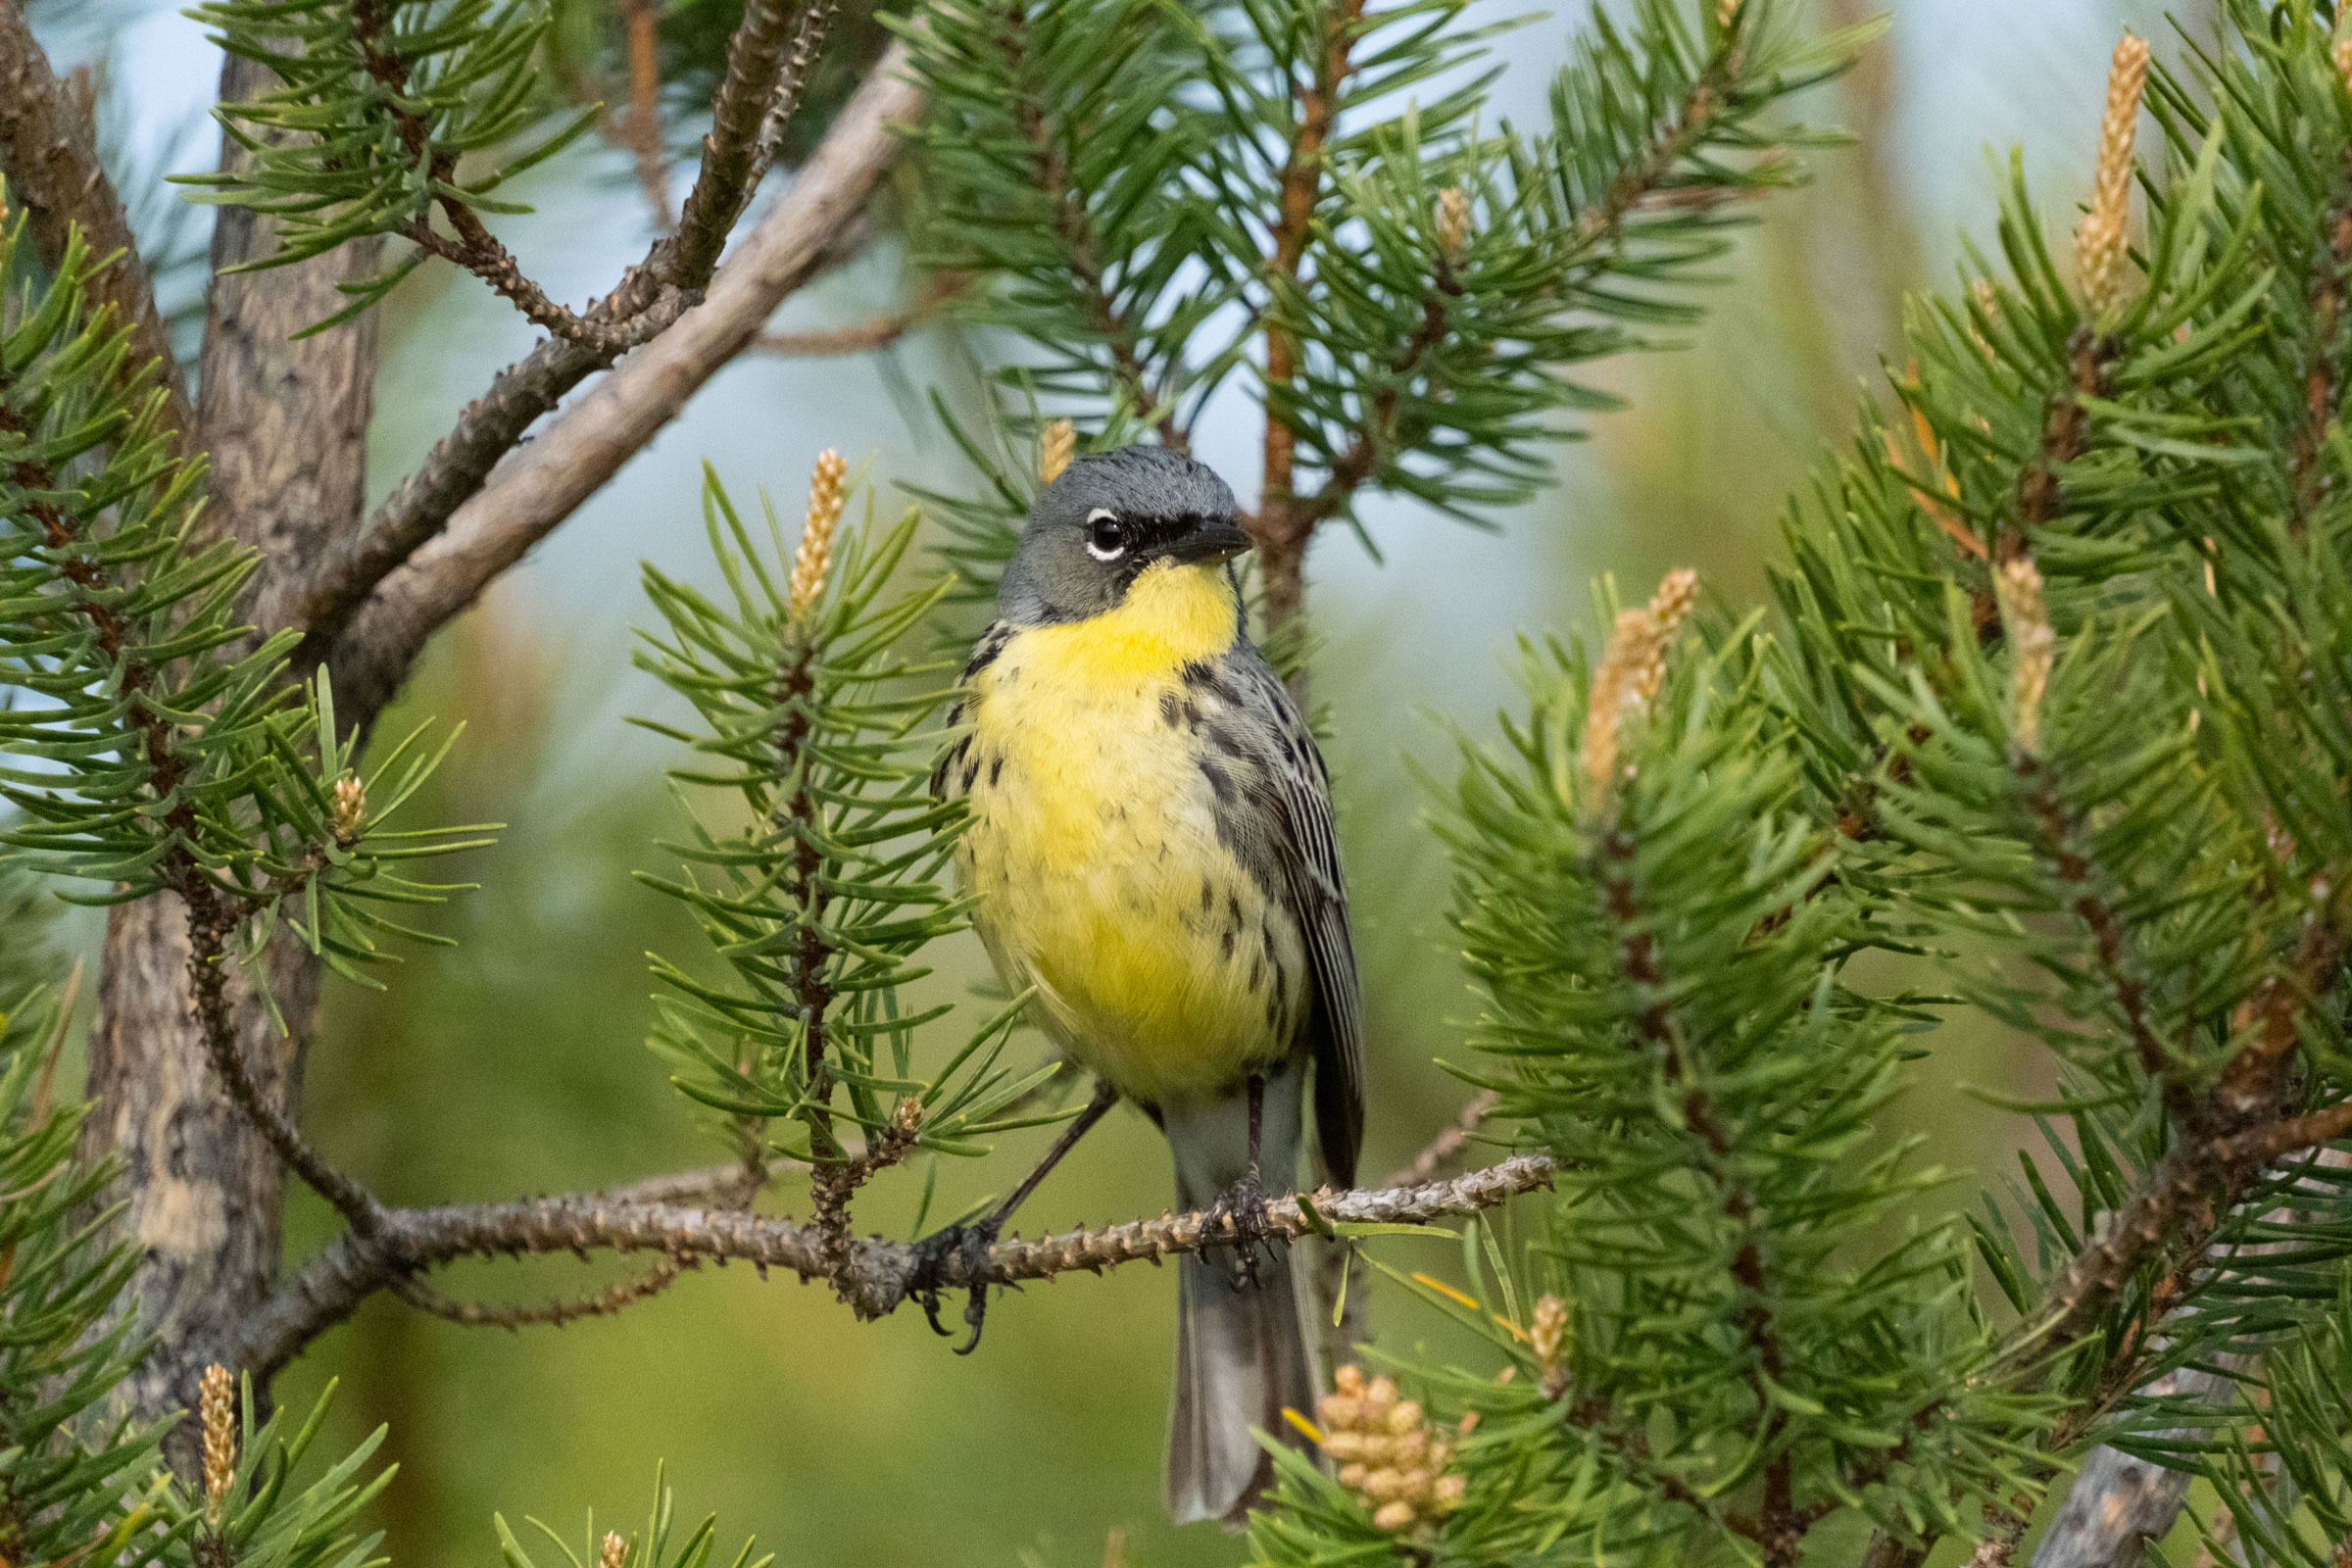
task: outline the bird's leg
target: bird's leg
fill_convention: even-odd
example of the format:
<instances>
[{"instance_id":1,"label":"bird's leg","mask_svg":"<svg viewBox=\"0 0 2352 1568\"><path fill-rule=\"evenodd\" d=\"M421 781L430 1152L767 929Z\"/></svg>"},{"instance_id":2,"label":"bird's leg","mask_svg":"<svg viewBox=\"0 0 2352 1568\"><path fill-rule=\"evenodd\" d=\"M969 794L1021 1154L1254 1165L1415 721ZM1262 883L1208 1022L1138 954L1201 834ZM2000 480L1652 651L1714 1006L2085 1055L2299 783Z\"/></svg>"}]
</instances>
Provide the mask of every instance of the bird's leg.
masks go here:
<instances>
[{"instance_id":1,"label":"bird's leg","mask_svg":"<svg viewBox=\"0 0 2352 1568\"><path fill-rule=\"evenodd\" d=\"M1236 1289L1252 1288L1257 1282L1261 1248L1271 1256L1271 1227L1264 1212L1267 1197L1262 1181L1260 1159L1265 1089L1265 1077L1253 1073L1247 1081L1247 1160L1245 1174L1215 1200L1204 1214L1212 1225L1219 1220L1230 1227L1234 1255L1233 1278Z\"/></svg>"},{"instance_id":2,"label":"bird's leg","mask_svg":"<svg viewBox=\"0 0 2352 1568\"><path fill-rule=\"evenodd\" d=\"M1106 1080L1099 1080L1092 1098L1026 1178L985 1217L974 1223L949 1226L913 1244L916 1256L905 1293L921 1305L933 1330L944 1337L953 1332L942 1326L939 1317L940 1276L950 1255L961 1256L966 1278L974 1281L963 1316L971 1337L956 1352L968 1355L977 1348L985 1318L987 1286L981 1278L991 1249L1012 1214L1076 1144L1114 1106L1120 1095Z\"/></svg>"}]
</instances>

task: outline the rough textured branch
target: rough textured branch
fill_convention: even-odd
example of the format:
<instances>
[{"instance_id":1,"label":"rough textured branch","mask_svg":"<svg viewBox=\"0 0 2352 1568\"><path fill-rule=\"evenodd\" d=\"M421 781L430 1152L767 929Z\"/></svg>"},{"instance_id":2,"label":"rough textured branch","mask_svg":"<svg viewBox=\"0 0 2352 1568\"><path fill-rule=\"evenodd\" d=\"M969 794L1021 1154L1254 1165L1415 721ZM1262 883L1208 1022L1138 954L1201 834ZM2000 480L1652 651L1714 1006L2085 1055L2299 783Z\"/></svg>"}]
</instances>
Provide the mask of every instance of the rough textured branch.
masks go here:
<instances>
[{"instance_id":1,"label":"rough textured branch","mask_svg":"<svg viewBox=\"0 0 2352 1568\"><path fill-rule=\"evenodd\" d=\"M726 238L748 203L760 172L760 140L789 49L799 29L795 7L786 0L752 0L729 45L724 75L714 100L712 129L704 139L701 169L681 208L677 228L657 249L651 269L665 282L695 292L710 282Z\"/></svg>"},{"instance_id":2,"label":"rough textured branch","mask_svg":"<svg viewBox=\"0 0 2352 1568\"><path fill-rule=\"evenodd\" d=\"M54 266L65 250L69 228L78 225L97 255L115 254L114 262L94 272L86 288L95 300L111 307L133 333L129 370L157 363L168 400L167 416L183 434L194 427L194 413L121 202L98 160L88 106L56 75L18 4L0 4L0 172L7 179L7 201L24 207L43 264Z\"/></svg>"},{"instance_id":3,"label":"rough textured branch","mask_svg":"<svg viewBox=\"0 0 2352 1568\"><path fill-rule=\"evenodd\" d=\"M346 1236L324 1250L235 1328L214 1358L261 1376L276 1369L395 1277L466 1256L658 1251L682 1264L703 1259L741 1259L812 1279L829 1278L862 1316L882 1316L899 1305L916 1259L911 1247L875 1240L853 1240L837 1273L828 1273L825 1238L813 1227L746 1212L625 1202L590 1196L382 1212L373 1237ZM959 1254L941 1265L945 1289L1014 1283L1179 1255L1230 1242L1233 1227L1226 1217L1194 1212L994 1246L976 1271ZM1530 1152L1446 1182L1421 1187L1311 1194L1312 1212L1325 1224L1414 1222L1476 1212L1549 1184L1555 1165L1548 1155ZM1268 1200L1264 1214L1272 1235L1294 1239L1320 1229L1297 1196Z\"/></svg>"},{"instance_id":4,"label":"rough textured branch","mask_svg":"<svg viewBox=\"0 0 2352 1568\"><path fill-rule=\"evenodd\" d=\"M818 270L900 151L898 127L920 111L922 94L906 79L906 47L894 43L835 123L788 195L747 238L717 275L707 299L625 362L529 445L509 455L450 518L448 527L379 585L328 658L339 699L362 713L374 710L396 686L424 640L600 487L672 417L709 377L750 344L778 303Z\"/></svg>"}]
</instances>

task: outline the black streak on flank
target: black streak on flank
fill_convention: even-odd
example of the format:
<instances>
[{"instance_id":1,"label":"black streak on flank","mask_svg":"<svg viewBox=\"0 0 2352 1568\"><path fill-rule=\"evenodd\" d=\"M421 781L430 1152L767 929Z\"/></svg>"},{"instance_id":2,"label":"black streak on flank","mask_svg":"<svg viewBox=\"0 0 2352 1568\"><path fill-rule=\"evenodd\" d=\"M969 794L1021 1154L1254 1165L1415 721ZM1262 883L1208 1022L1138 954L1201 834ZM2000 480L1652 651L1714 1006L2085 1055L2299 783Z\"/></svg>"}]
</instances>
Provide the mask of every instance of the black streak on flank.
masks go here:
<instances>
[{"instance_id":1,"label":"black streak on flank","mask_svg":"<svg viewBox=\"0 0 2352 1568\"><path fill-rule=\"evenodd\" d=\"M1215 690L1218 685L1218 675L1215 666L1206 661L1190 661L1183 665L1180 672L1181 678L1186 685L1197 689Z\"/></svg>"},{"instance_id":2,"label":"black streak on flank","mask_svg":"<svg viewBox=\"0 0 2352 1568\"><path fill-rule=\"evenodd\" d=\"M1004 753L994 755L989 764L989 783L992 788L996 787L999 783L1004 760Z\"/></svg>"},{"instance_id":3,"label":"black streak on flank","mask_svg":"<svg viewBox=\"0 0 2352 1568\"><path fill-rule=\"evenodd\" d=\"M1201 912L1204 916L1213 910L1214 892L1208 878L1202 877L1200 884Z\"/></svg>"},{"instance_id":4,"label":"black streak on flank","mask_svg":"<svg viewBox=\"0 0 2352 1568\"><path fill-rule=\"evenodd\" d=\"M1175 693L1171 690L1163 690L1159 696L1158 703L1160 714L1164 723L1172 728L1180 726L1182 716L1182 707Z\"/></svg>"},{"instance_id":5,"label":"black streak on flank","mask_svg":"<svg viewBox=\"0 0 2352 1568\"><path fill-rule=\"evenodd\" d=\"M1226 960L1231 960L1234 956L1237 938L1237 929L1228 925L1221 934L1220 945L1221 957Z\"/></svg>"},{"instance_id":6,"label":"black streak on flank","mask_svg":"<svg viewBox=\"0 0 2352 1568\"><path fill-rule=\"evenodd\" d=\"M1199 765L1219 805L1231 806L1236 798L1236 788L1226 769L1213 760L1203 756Z\"/></svg>"},{"instance_id":7,"label":"black streak on flank","mask_svg":"<svg viewBox=\"0 0 2352 1568\"><path fill-rule=\"evenodd\" d=\"M956 776L968 753L972 737L968 732L958 739L942 760L935 772L932 786L934 795L943 794L948 780ZM963 780L963 787L968 792L970 780L967 773Z\"/></svg>"}]
</instances>

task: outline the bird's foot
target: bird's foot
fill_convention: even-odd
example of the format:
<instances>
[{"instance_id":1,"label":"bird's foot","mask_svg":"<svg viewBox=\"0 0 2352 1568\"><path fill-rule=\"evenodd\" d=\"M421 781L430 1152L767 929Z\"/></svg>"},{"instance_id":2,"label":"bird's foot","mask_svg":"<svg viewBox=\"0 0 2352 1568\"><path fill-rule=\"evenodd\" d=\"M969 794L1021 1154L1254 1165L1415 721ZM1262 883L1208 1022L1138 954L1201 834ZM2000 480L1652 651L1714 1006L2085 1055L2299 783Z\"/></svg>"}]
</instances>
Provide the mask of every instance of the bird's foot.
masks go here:
<instances>
[{"instance_id":1,"label":"bird's foot","mask_svg":"<svg viewBox=\"0 0 2352 1568\"><path fill-rule=\"evenodd\" d=\"M1212 1234L1222 1227L1227 1232L1216 1244L1232 1248L1231 1277L1236 1290L1254 1288L1258 1284L1263 1260L1280 1258L1273 1246L1274 1230L1266 1215L1268 1195L1256 1173L1251 1171L1229 1187L1204 1210L1204 1230Z\"/></svg>"},{"instance_id":2,"label":"bird's foot","mask_svg":"<svg viewBox=\"0 0 2352 1568\"><path fill-rule=\"evenodd\" d=\"M978 1223L951 1225L912 1244L915 1260L906 1286L905 1296L920 1304L934 1333L950 1338L954 1331L941 1324L940 1300L949 1259L960 1260L963 1277L969 1282L967 1302L962 1315L970 1337L955 1350L959 1355L971 1354L979 1344L986 1316L988 1287L985 1276L990 1253L1001 1229L1001 1222L985 1220Z\"/></svg>"}]
</instances>

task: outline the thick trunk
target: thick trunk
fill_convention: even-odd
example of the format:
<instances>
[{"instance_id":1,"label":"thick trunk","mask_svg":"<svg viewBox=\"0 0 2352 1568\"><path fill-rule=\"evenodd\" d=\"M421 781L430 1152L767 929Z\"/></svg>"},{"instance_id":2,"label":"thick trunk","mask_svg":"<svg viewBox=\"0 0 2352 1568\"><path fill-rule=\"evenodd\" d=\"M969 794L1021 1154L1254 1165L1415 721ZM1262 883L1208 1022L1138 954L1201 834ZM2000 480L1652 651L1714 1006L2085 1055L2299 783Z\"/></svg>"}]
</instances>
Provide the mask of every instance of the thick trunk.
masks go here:
<instances>
[{"instance_id":1,"label":"thick trunk","mask_svg":"<svg viewBox=\"0 0 2352 1568\"><path fill-rule=\"evenodd\" d=\"M168 895L115 910L108 929L88 1087L99 1107L87 1134L88 1151L122 1160L121 1229L142 1251L132 1301L158 1348L131 1392L136 1407L150 1415L191 1403L202 1347L221 1342L272 1282L279 1267L284 1173L264 1141L241 1117L212 1075L189 996L184 909ZM290 336L348 303L334 285L375 261L372 246L352 248L292 268L214 278L202 356L197 428L211 461L209 525L257 548L266 560L252 599L264 623L325 540L356 525L361 511L375 345L373 315L317 337L289 342ZM302 1048L318 994L318 966L282 933L270 957L271 989L293 1034L281 1035L241 974L230 979L241 1051L263 1090L291 1104L300 1084ZM215 271L270 253L270 223L236 208L222 208L213 250ZM222 98L250 97L272 79L263 68L231 57L222 72Z\"/></svg>"}]
</instances>

